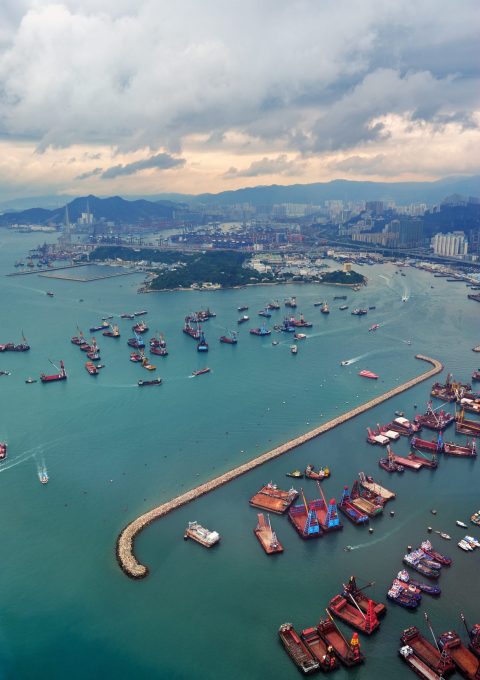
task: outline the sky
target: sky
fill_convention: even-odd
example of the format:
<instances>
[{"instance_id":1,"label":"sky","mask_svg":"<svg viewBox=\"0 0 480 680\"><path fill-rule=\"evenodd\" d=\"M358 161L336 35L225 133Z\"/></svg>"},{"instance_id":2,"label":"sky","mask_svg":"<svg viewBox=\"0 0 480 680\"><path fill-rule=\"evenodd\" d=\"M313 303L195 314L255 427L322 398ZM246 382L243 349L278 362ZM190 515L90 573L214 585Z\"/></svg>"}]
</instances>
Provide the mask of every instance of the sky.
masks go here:
<instances>
[{"instance_id":1,"label":"sky","mask_svg":"<svg viewBox=\"0 0 480 680\"><path fill-rule=\"evenodd\" d=\"M175 192L192 194L221 191L256 185L306 183L340 178L375 181L432 180L452 175L467 175L480 173L479 9L477 0L234 0L175 1L151 0L2 0L0 7L0 201L21 196L58 195L144 195Z\"/></svg>"}]
</instances>

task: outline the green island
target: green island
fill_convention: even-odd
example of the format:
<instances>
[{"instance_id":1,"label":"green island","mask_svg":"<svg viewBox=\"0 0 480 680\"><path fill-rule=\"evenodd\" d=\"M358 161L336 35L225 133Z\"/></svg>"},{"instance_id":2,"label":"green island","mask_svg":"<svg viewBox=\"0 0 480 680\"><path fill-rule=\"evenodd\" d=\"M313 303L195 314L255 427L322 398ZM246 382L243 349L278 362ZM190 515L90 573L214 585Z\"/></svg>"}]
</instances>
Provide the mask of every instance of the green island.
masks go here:
<instances>
[{"instance_id":1,"label":"green island","mask_svg":"<svg viewBox=\"0 0 480 680\"><path fill-rule=\"evenodd\" d=\"M367 280L364 276L353 270L349 271L335 270L337 271L327 272L321 276L321 283L341 285L366 285Z\"/></svg>"},{"instance_id":2,"label":"green island","mask_svg":"<svg viewBox=\"0 0 480 680\"><path fill-rule=\"evenodd\" d=\"M246 253L227 251L210 251L194 253L175 252L148 248L139 248L133 249L120 246L100 246L93 251L90 256L91 261L119 260L129 262L145 262L152 279L145 284L145 290L170 290L182 288L222 287L229 287L273 281L271 273L259 272L249 265L250 256Z\"/></svg>"}]
</instances>

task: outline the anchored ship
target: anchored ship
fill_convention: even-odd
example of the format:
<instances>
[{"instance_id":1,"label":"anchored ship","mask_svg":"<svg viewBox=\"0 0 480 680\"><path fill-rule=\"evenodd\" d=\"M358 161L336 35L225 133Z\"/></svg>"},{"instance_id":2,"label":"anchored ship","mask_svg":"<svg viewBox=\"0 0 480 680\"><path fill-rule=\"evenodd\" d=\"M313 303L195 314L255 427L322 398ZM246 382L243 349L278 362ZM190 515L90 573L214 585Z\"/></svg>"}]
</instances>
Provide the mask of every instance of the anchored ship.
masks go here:
<instances>
[{"instance_id":1,"label":"anchored ship","mask_svg":"<svg viewBox=\"0 0 480 680\"><path fill-rule=\"evenodd\" d=\"M50 361L55 368L59 371L57 374L47 375L43 373L39 376L42 383L46 383L65 380L67 379L67 375L65 369L63 359L60 362L60 367L57 367L54 363Z\"/></svg>"},{"instance_id":2,"label":"anchored ship","mask_svg":"<svg viewBox=\"0 0 480 680\"><path fill-rule=\"evenodd\" d=\"M205 547L210 548L219 542L221 537L217 531L210 531L202 526L197 521L189 522L184 535L185 540L191 538Z\"/></svg>"}]
</instances>

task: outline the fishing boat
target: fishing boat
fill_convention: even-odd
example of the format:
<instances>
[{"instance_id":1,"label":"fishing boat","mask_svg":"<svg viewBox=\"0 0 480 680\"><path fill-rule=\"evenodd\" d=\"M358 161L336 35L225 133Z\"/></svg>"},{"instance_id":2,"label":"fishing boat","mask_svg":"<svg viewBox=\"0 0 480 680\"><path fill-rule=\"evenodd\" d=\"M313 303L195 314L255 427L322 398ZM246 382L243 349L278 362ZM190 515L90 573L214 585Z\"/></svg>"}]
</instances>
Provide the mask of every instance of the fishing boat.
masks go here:
<instances>
[{"instance_id":1,"label":"fishing boat","mask_svg":"<svg viewBox=\"0 0 480 680\"><path fill-rule=\"evenodd\" d=\"M248 321L249 321L249 316L245 315L244 315L237 320L237 324L239 324L239 325Z\"/></svg>"},{"instance_id":2,"label":"fishing boat","mask_svg":"<svg viewBox=\"0 0 480 680\"><path fill-rule=\"evenodd\" d=\"M30 384L37 383L37 380L30 377L25 380L26 385L27 384Z\"/></svg>"},{"instance_id":3,"label":"fishing boat","mask_svg":"<svg viewBox=\"0 0 480 680\"><path fill-rule=\"evenodd\" d=\"M324 301L320 310L321 313L325 314L329 314L330 312L327 302L325 300L325 303Z\"/></svg>"},{"instance_id":4,"label":"fishing boat","mask_svg":"<svg viewBox=\"0 0 480 680\"><path fill-rule=\"evenodd\" d=\"M299 470L295 470L289 473L286 473L286 476L294 478L303 478L303 473Z\"/></svg>"},{"instance_id":5,"label":"fishing boat","mask_svg":"<svg viewBox=\"0 0 480 680\"><path fill-rule=\"evenodd\" d=\"M426 540L421 543L421 550L435 560L441 564L445 566L451 566L452 562L451 558L445 555L434 549L430 541Z\"/></svg>"},{"instance_id":6,"label":"fishing boat","mask_svg":"<svg viewBox=\"0 0 480 680\"><path fill-rule=\"evenodd\" d=\"M279 541L276 534L273 530L271 524L270 517L267 513L267 520L262 512L257 514L258 520L254 532L262 547L267 554L271 554L283 552L283 547Z\"/></svg>"},{"instance_id":7,"label":"fishing boat","mask_svg":"<svg viewBox=\"0 0 480 680\"><path fill-rule=\"evenodd\" d=\"M144 386L148 386L161 385L162 383L162 379L160 378L154 378L156 379L148 380L138 380L138 386L142 387Z\"/></svg>"},{"instance_id":8,"label":"fishing boat","mask_svg":"<svg viewBox=\"0 0 480 680\"><path fill-rule=\"evenodd\" d=\"M233 331L229 331L227 335L222 335L219 339L220 342L226 344L231 344L233 345L238 343L238 339L237 335L238 334Z\"/></svg>"},{"instance_id":9,"label":"fishing boat","mask_svg":"<svg viewBox=\"0 0 480 680\"><path fill-rule=\"evenodd\" d=\"M297 354L298 352L298 347L295 345L291 345L290 348L290 352L293 354Z\"/></svg>"},{"instance_id":10,"label":"fishing boat","mask_svg":"<svg viewBox=\"0 0 480 680\"><path fill-rule=\"evenodd\" d=\"M398 652L401 659L421 678L425 680L443 680L443 677L434 671L418 657L415 654L411 646L407 645L403 645Z\"/></svg>"},{"instance_id":11,"label":"fishing boat","mask_svg":"<svg viewBox=\"0 0 480 680\"><path fill-rule=\"evenodd\" d=\"M460 637L455 631L451 630L442 634L438 639L438 643L441 649L449 654L458 670L466 679L475 680L479 677L479 660L462 642Z\"/></svg>"},{"instance_id":12,"label":"fishing boat","mask_svg":"<svg viewBox=\"0 0 480 680\"><path fill-rule=\"evenodd\" d=\"M279 637L287 653L302 673L309 674L319 671L320 665L312 653L301 640L291 623L284 623L279 628Z\"/></svg>"},{"instance_id":13,"label":"fishing boat","mask_svg":"<svg viewBox=\"0 0 480 680\"><path fill-rule=\"evenodd\" d=\"M372 372L367 370L361 370L358 374L359 376L371 379L377 379L380 377L379 376Z\"/></svg>"},{"instance_id":14,"label":"fishing boat","mask_svg":"<svg viewBox=\"0 0 480 680\"><path fill-rule=\"evenodd\" d=\"M207 367L199 370L197 370L192 372L192 376L194 377L207 373L209 373L211 369Z\"/></svg>"},{"instance_id":15,"label":"fishing boat","mask_svg":"<svg viewBox=\"0 0 480 680\"><path fill-rule=\"evenodd\" d=\"M473 548L479 548L480 546L480 541L477 539L471 536L466 535L464 538L464 540L468 542Z\"/></svg>"},{"instance_id":16,"label":"fishing boat","mask_svg":"<svg viewBox=\"0 0 480 680\"><path fill-rule=\"evenodd\" d=\"M365 658L360 649L360 644L357 631L353 633L352 638L349 643L337 626L327 609L328 619L320 620L317 628L317 632L327 645L331 647L343 665L350 667L362 663Z\"/></svg>"},{"instance_id":17,"label":"fishing boat","mask_svg":"<svg viewBox=\"0 0 480 680\"><path fill-rule=\"evenodd\" d=\"M6 460L8 447L6 442L0 442L0 461Z\"/></svg>"},{"instance_id":18,"label":"fishing boat","mask_svg":"<svg viewBox=\"0 0 480 680\"><path fill-rule=\"evenodd\" d=\"M337 668L339 664L338 660L331 646L326 643L320 636L316 628L312 627L303 630L301 634L301 638L308 649L319 663L321 669L325 672L331 671Z\"/></svg>"},{"instance_id":19,"label":"fishing boat","mask_svg":"<svg viewBox=\"0 0 480 680\"><path fill-rule=\"evenodd\" d=\"M260 328L258 328L250 329L250 334L263 337L264 336L268 336L271 334L271 330L266 328L263 324Z\"/></svg>"},{"instance_id":20,"label":"fishing boat","mask_svg":"<svg viewBox=\"0 0 480 680\"><path fill-rule=\"evenodd\" d=\"M211 531L205 528L196 521L189 522L184 535L184 540L191 538L205 547L210 548L217 544L221 540L220 534L216 531Z\"/></svg>"},{"instance_id":21,"label":"fishing boat","mask_svg":"<svg viewBox=\"0 0 480 680\"><path fill-rule=\"evenodd\" d=\"M89 361L85 363L85 368L89 374L93 376L98 375L99 371L97 367L92 361Z\"/></svg>"},{"instance_id":22,"label":"fishing boat","mask_svg":"<svg viewBox=\"0 0 480 680\"><path fill-rule=\"evenodd\" d=\"M201 332L198 344L197 345L197 351L200 352L208 352L208 344L203 333L204 332Z\"/></svg>"},{"instance_id":23,"label":"fishing boat","mask_svg":"<svg viewBox=\"0 0 480 680\"><path fill-rule=\"evenodd\" d=\"M411 578L407 570L404 569L398 572L397 577L398 580L414 587L421 591L431 595L441 595L441 588L436 584L431 584L416 580Z\"/></svg>"},{"instance_id":24,"label":"fishing boat","mask_svg":"<svg viewBox=\"0 0 480 680\"><path fill-rule=\"evenodd\" d=\"M419 606L421 599L421 595L409 591L408 586L395 579L387 593L387 598L399 605L408 609L415 609Z\"/></svg>"},{"instance_id":25,"label":"fishing boat","mask_svg":"<svg viewBox=\"0 0 480 680\"><path fill-rule=\"evenodd\" d=\"M39 376L42 383L48 383L58 381L62 381L67 379L67 375L65 369L63 359L60 362L60 367L58 367L50 361L55 368L59 371L57 374L47 375L43 373Z\"/></svg>"}]
</instances>

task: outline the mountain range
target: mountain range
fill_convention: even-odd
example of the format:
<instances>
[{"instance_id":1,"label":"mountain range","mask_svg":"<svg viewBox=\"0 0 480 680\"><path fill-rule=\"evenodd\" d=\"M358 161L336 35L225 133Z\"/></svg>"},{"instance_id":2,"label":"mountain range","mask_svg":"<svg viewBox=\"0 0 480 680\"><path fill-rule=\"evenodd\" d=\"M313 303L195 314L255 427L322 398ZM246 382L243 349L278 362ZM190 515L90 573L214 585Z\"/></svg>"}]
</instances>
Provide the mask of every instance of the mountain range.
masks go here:
<instances>
[{"instance_id":1,"label":"mountain range","mask_svg":"<svg viewBox=\"0 0 480 680\"><path fill-rule=\"evenodd\" d=\"M451 177L432 182L371 182L339 180L323 183L260 186L250 187L214 194L208 193L194 196L187 194L158 194L147 197L123 198L118 196L103 198L91 196L72 199L67 203L70 219L73 223L88 207L97 219L103 218L108 221L134 223L139 221L173 217L175 210L189 207L194 210L201 206L217 205L226 206L236 204L249 203L255 206L267 206L280 203L299 203L321 205L327 200L358 201L394 201L400 205L415 203L439 204L447 195L480 196L480 175L464 177ZM0 217L0 224L24 223L33 224L59 223L64 221L65 207L50 208L55 197L38 197L37 207L29 207L25 210L4 212ZM33 206L35 199L28 198L25 205ZM20 206L21 202L17 201L16 205Z\"/></svg>"}]
</instances>

